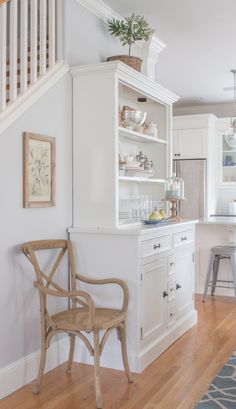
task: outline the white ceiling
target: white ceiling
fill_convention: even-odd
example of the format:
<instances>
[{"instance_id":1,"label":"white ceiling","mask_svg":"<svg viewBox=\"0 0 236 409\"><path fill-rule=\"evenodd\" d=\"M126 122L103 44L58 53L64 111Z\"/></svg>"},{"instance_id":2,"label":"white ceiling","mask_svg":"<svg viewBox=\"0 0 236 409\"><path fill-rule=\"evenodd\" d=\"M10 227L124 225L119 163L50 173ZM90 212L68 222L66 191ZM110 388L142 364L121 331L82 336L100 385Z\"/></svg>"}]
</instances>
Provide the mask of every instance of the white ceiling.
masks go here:
<instances>
[{"instance_id":1,"label":"white ceiling","mask_svg":"<svg viewBox=\"0 0 236 409\"><path fill-rule=\"evenodd\" d=\"M167 45L166 49L161 53L158 68L158 82L178 94L181 98L179 104L187 106L233 101L233 91L223 91L223 87L233 87L233 77L229 70L236 68L236 0L105 0L105 2L122 15L127 16L134 12L145 16L156 31L156 33Z\"/></svg>"}]
</instances>

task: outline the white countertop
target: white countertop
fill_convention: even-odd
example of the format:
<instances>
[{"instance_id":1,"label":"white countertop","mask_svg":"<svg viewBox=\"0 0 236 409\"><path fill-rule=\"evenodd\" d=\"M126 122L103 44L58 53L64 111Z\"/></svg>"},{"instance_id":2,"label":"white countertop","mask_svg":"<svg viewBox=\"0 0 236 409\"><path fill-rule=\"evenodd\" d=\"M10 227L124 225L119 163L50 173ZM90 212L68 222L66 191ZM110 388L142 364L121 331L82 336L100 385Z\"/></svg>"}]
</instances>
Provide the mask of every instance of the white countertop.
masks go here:
<instances>
[{"instance_id":1,"label":"white countertop","mask_svg":"<svg viewBox=\"0 0 236 409\"><path fill-rule=\"evenodd\" d=\"M218 217L212 217L205 219L201 219L199 220L199 224L207 224L224 225L235 225L236 227L236 217L216 216Z\"/></svg>"},{"instance_id":2,"label":"white countertop","mask_svg":"<svg viewBox=\"0 0 236 409\"><path fill-rule=\"evenodd\" d=\"M166 230L170 228L178 227L183 226L183 227L194 224L198 223L198 220L184 220L181 222L167 222L166 224L150 225L141 225L137 224L136 226L127 225L121 226L118 228L102 228L96 227L98 228L90 227L86 228L74 227L69 228L68 231L70 233L74 233L79 232L77 233L104 234L112 234L139 235L143 235L157 232L160 230Z\"/></svg>"}]
</instances>

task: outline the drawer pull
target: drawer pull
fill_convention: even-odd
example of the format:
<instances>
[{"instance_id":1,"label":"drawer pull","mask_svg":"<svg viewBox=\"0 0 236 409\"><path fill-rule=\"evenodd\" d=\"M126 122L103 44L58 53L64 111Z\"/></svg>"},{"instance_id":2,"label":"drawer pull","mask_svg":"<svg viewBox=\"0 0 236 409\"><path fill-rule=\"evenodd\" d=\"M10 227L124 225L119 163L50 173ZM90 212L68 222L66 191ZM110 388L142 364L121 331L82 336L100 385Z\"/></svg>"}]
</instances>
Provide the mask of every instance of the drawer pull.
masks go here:
<instances>
[{"instance_id":1,"label":"drawer pull","mask_svg":"<svg viewBox=\"0 0 236 409\"><path fill-rule=\"evenodd\" d=\"M155 250L161 247L161 244L160 243L157 245L154 244L154 250Z\"/></svg>"},{"instance_id":2,"label":"drawer pull","mask_svg":"<svg viewBox=\"0 0 236 409\"><path fill-rule=\"evenodd\" d=\"M174 266L175 264L176 263L172 262L170 263L170 267Z\"/></svg>"},{"instance_id":3,"label":"drawer pull","mask_svg":"<svg viewBox=\"0 0 236 409\"><path fill-rule=\"evenodd\" d=\"M176 290L183 288L182 287L180 284L176 284Z\"/></svg>"},{"instance_id":4,"label":"drawer pull","mask_svg":"<svg viewBox=\"0 0 236 409\"><path fill-rule=\"evenodd\" d=\"M187 239L186 235L185 237L181 237L181 241L186 241Z\"/></svg>"},{"instance_id":5,"label":"drawer pull","mask_svg":"<svg viewBox=\"0 0 236 409\"><path fill-rule=\"evenodd\" d=\"M176 315L174 313L170 313L170 317L172 317Z\"/></svg>"},{"instance_id":6,"label":"drawer pull","mask_svg":"<svg viewBox=\"0 0 236 409\"><path fill-rule=\"evenodd\" d=\"M163 298L168 297L168 295L169 295L167 291L164 291L163 294Z\"/></svg>"}]
</instances>

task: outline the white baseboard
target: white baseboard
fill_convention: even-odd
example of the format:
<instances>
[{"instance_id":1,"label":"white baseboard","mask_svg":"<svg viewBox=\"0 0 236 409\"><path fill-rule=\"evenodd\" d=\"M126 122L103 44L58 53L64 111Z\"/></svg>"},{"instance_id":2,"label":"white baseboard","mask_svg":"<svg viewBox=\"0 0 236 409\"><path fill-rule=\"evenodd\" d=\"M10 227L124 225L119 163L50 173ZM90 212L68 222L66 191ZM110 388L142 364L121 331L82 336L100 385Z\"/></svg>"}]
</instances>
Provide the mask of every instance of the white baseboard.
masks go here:
<instances>
[{"instance_id":1,"label":"white baseboard","mask_svg":"<svg viewBox=\"0 0 236 409\"><path fill-rule=\"evenodd\" d=\"M31 382L36 378L39 365L40 351L36 351L19 360L14 362L6 367L0 368L0 399L1 399L27 384ZM45 373L55 368L59 365L63 363L68 359L69 345L69 341L68 336L59 341L53 343L47 351L47 355Z\"/></svg>"}]
</instances>

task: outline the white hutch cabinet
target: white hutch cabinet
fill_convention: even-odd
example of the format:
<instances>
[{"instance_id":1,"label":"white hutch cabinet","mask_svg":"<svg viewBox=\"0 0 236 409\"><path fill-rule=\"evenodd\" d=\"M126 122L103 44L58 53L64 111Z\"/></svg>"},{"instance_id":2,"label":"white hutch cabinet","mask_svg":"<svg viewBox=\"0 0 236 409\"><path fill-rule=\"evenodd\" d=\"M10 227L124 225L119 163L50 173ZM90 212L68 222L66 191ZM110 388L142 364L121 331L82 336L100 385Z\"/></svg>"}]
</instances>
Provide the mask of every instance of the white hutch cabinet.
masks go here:
<instances>
[{"instance_id":1,"label":"white hutch cabinet","mask_svg":"<svg viewBox=\"0 0 236 409\"><path fill-rule=\"evenodd\" d=\"M171 132L172 104L177 98L176 96L145 76L137 72L124 64L115 62L72 68L74 102L74 112L73 116L74 126L73 152L74 156L74 186L73 201L74 207L73 225L77 227L104 227L108 228L119 227L119 205L121 200L129 195L140 195L147 194L152 195L153 200L160 200L164 198L164 185L166 177L170 175L172 162L167 159L171 157ZM158 126L158 138L154 138L119 126L119 110L125 105L147 112L147 120L155 122ZM150 178L119 176L119 155L136 155L141 151L153 161L154 177Z\"/></svg>"},{"instance_id":2,"label":"white hutch cabinet","mask_svg":"<svg viewBox=\"0 0 236 409\"><path fill-rule=\"evenodd\" d=\"M119 209L121 200L130 195L151 195L154 201L164 199L164 179L171 174L171 134L172 103L178 98L150 79L121 63L113 62L89 66L72 68L74 101L73 119L74 123L73 156L73 226L69 230L70 237L74 245L79 271L83 274L99 278L116 277L125 280L129 288L130 298L127 325L128 354L131 370L139 373L156 358L181 335L195 324L197 318L194 306L194 222L179 223L157 227L134 224L122 225L119 219ZM147 112L147 119L158 124L158 139L119 126L119 109L125 105ZM151 178L119 176L118 155L136 155L141 151L153 161L155 175ZM96 304L111 307L121 306L120 291L112 286L105 288L89 288ZM109 338L105 352L102 356L102 365L123 370L119 343L114 332ZM78 352L80 361L90 362L87 352L80 347Z\"/></svg>"}]
</instances>

